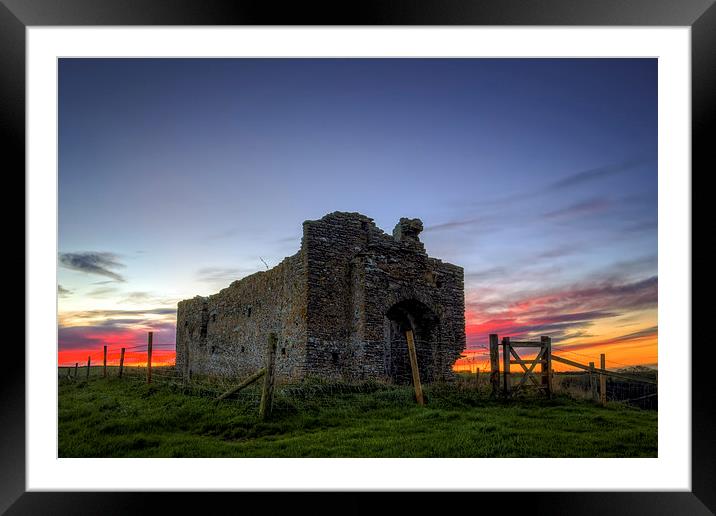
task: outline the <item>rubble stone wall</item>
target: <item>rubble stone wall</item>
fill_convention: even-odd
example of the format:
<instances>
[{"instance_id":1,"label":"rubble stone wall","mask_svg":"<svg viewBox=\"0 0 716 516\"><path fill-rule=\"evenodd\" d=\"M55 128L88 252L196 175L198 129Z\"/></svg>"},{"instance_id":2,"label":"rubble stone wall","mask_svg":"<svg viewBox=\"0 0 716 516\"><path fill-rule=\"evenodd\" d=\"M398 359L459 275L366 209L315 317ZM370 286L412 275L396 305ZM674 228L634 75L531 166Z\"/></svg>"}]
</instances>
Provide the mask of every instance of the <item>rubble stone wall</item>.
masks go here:
<instances>
[{"instance_id":1,"label":"rubble stone wall","mask_svg":"<svg viewBox=\"0 0 716 516\"><path fill-rule=\"evenodd\" d=\"M305 372L306 314L305 267L303 261L303 253L299 252L268 271L256 273L235 282L218 293L207 297L196 297L179 303L177 317L177 368L185 374L206 373L238 377L248 376L265 365L268 335L275 331L279 337L276 358L276 376L285 380L302 378Z\"/></svg>"},{"instance_id":2,"label":"rubble stone wall","mask_svg":"<svg viewBox=\"0 0 716 516\"><path fill-rule=\"evenodd\" d=\"M408 357L404 333L391 337L389 311L396 305L403 303L405 310L420 322L425 318L427 308L433 320L422 336L416 330L418 359L422 380L429 381L451 377L451 366L465 348L464 298L463 269L427 256L423 245L416 237L423 225L416 219L401 219L392 236L386 234L369 218L359 214L338 212L328 215L320 220L304 222L308 275L308 317L307 370L325 376L358 379L370 378L409 381L405 373ZM405 353L391 353L391 348L397 348ZM396 361L403 363L396 370Z\"/></svg>"}]
</instances>

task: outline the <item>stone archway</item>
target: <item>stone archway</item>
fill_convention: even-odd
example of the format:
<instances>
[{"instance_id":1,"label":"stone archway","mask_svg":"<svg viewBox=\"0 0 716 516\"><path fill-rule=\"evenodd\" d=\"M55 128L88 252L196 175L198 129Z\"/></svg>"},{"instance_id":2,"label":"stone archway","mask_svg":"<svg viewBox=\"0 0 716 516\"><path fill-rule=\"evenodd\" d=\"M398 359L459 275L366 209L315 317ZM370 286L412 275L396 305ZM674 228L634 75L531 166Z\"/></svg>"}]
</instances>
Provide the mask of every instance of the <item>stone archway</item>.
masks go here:
<instances>
[{"instance_id":1,"label":"stone archway","mask_svg":"<svg viewBox=\"0 0 716 516\"><path fill-rule=\"evenodd\" d=\"M406 299L395 304L385 313L386 364L388 376L396 383L404 384L412 381L406 336L406 330L413 330L421 382L430 382L434 380L436 373L435 354L439 331L439 318L428 306L414 299Z\"/></svg>"}]
</instances>

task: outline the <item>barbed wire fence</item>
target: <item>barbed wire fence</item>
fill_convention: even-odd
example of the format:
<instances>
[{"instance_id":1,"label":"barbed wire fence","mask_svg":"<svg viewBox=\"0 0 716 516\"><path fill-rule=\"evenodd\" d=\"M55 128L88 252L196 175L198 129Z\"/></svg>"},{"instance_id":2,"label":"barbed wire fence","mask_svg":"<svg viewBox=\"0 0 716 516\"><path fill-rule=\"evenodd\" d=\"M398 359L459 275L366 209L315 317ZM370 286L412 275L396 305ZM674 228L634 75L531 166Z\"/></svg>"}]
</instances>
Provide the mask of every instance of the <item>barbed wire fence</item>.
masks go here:
<instances>
[{"instance_id":1,"label":"barbed wire fence","mask_svg":"<svg viewBox=\"0 0 716 516\"><path fill-rule=\"evenodd\" d=\"M603 357L608 369L614 371L621 376L615 376L607 375L605 383L606 398L607 402L616 402L627 403L640 408L654 410L658 409L658 371L654 369L636 369L631 365ZM571 371L559 373L556 377L558 378L557 385L564 392L574 397L589 399L594 388L591 383L597 382L595 376L586 371ZM602 357L574 351L563 345L554 347L556 352L580 359L586 358L592 363L599 363ZM597 390L602 388L598 385Z\"/></svg>"},{"instance_id":2,"label":"barbed wire fence","mask_svg":"<svg viewBox=\"0 0 716 516\"><path fill-rule=\"evenodd\" d=\"M119 379L134 383L152 384L189 395L199 396L219 403L227 399L248 411L260 409L266 384L260 370L242 377L193 373L185 376L174 364L163 361L161 356L176 349L174 343L151 343L151 337L147 343L124 346L106 346L103 350L89 353L86 361L61 364L58 369L59 382L86 382L100 378ZM309 377L298 383L278 383L272 393L272 410L279 413L296 411L298 407L338 407L343 396L380 391L381 395L414 403L417 395L413 393L414 379L408 353L402 341L393 343L387 356L390 378L389 382L367 381L348 382L315 377ZM490 358L470 357L450 376L451 383L424 366L420 371L420 379L425 385L428 399L459 395L468 395L480 400L492 397L490 381ZM646 409L658 409L657 371L651 370L616 377L608 376L605 383L606 401L626 403ZM586 371L561 371L553 373L552 392L580 399L594 399L602 385L595 386L596 375ZM430 343L416 339L414 343L418 364L430 363ZM554 352L586 358L598 363L598 358L555 345ZM621 371L631 366L607 359L606 364L622 367ZM518 379L520 373L510 373ZM248 385L241 385L249 379Z\"/></svg>"}]
</instances>

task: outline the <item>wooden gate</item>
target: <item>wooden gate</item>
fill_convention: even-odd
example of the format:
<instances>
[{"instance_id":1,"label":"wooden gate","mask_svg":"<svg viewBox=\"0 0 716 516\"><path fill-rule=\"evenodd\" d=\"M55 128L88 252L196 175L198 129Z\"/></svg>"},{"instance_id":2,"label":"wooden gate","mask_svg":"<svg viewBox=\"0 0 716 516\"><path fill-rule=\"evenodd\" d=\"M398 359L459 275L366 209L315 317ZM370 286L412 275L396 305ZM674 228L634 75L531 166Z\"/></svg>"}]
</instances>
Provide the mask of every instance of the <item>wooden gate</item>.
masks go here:
<instances>
[{"instance_id":1,"label":"wooden gate","mask_svg":"<svg viewBox=\"0 0 716 516\"><path fill-rule=\"evenodd\" d=\"M551 337L542 336L540 341L513 341L508 337L504 337L501 344L502 348L503 378L502 393L506 398L526 389L531 388L544 392L547 397L551 397L552 392ZM490 338L490 354L492 371L497 372L499 368L499 352L497 335L492 334ZM524 359L517 353L517 348L537 348L537 353L534 359ZM512 364L521 366L522 376L518 383L512 386L511 369ZM491 375L493 395L496 395L499 389L499 373ZM539 371L535 371L536 365L540 365Z\"/></svg>"}]
</instances>

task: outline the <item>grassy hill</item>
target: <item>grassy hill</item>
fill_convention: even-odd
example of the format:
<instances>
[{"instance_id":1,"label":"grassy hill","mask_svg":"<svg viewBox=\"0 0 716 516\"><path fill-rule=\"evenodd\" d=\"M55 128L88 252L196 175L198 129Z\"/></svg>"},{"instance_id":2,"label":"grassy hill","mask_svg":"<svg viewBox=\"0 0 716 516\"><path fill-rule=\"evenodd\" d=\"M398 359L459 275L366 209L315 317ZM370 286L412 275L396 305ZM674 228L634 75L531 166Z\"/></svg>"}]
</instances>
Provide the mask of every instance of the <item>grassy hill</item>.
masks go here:
<instances>
[{"instance_id":1,"label":"grassy hill","mask_svg":"<svg viewBox=\"0 0 716 516\"><path fill-rule=\"evenodd\" d=\"M109 377L75 381L61 378L59 382L59 457L657 457L657 413L614 403L604 407L562 396L551 399L524 399L505 402L490 400L485 389L477 389L468 381L424 387L428 403L423 408L414 404L412 388L375 383L349 384L309 381L293 386L277 387L272 418L266 422L258 421L259 386L249 388L232 398L215 404L213 398L221 392L222 386L181 388L177 383L160 381L149 387L138 379Z\"/></svg>"}]
</instances>

